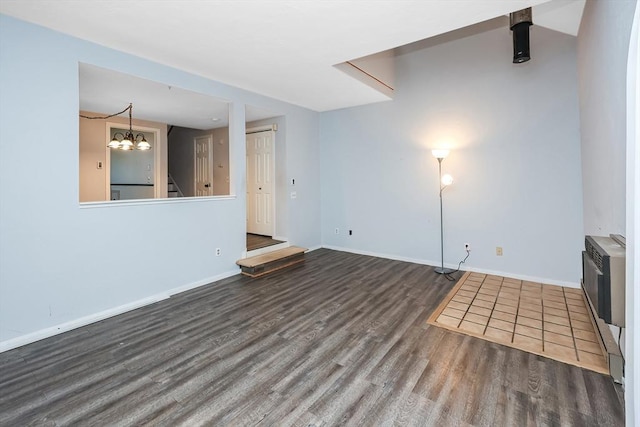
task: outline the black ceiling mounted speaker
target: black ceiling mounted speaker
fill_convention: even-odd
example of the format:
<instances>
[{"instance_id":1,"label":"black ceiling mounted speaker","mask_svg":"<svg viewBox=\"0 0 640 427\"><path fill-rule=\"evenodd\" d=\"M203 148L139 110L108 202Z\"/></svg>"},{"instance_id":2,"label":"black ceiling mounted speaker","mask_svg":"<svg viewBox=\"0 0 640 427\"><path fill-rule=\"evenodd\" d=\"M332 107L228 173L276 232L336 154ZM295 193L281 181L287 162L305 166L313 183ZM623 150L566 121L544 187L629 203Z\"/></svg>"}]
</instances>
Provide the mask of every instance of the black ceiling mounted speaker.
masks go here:
<instances>
[{"instance_id":1,"label":"black ceiling mounted speaker","mask_svg":"<svg viewBox=\"0 0 640 427\"><path fill-rule=\"evenodd\" d=\"M532 8L527 8L511 13L510 16L510 28L513 34L513 51L514 49L513 63L522 63L530 60L529 26L533 25L532 18Z\"/></svg>"}]
</instances>

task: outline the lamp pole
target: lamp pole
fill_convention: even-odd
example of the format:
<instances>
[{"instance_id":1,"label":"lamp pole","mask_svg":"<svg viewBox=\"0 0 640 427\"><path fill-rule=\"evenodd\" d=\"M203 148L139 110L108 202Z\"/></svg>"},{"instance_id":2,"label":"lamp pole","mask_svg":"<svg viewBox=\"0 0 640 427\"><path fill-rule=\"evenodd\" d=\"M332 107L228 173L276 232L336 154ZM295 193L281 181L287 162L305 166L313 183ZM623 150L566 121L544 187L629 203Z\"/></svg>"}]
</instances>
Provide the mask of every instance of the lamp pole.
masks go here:
<instances>
[{"instance_id":1,"label":"lamp pole","mask_svg":"<svg viewBox=\"0 0 640 427\"><path fill-rule=\"evenodd\" d=\"M446 269L444 266L444 248L443 217L443 201L442 194L445 187L442 182L442 172L441 167L442 161L444 157L437 157L438 162L439 166L439 191L440 213L440 220L441 242L441 265L439 268L435 268L434 271L439 274L447 274L455 271L451 269Z\"/></svg>"}]
</instances>

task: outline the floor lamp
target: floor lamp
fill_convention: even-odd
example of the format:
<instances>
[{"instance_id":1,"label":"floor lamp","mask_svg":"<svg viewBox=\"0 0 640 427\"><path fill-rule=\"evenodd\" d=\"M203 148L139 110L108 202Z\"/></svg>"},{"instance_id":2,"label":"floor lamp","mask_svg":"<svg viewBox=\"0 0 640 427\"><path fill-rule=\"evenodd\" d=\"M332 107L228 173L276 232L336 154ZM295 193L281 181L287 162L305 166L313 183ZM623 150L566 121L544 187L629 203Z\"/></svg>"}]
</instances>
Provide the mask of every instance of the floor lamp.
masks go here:
<instances>
[{"instance_id":1,"label":"floor lamp","mask_svg":"<svg viewBox=\"0 0 640 427\"><path fill-rule=\"evenodd\" d=\"M443 190L453 182L453 178L447 174L442 177L442 160L448 156L450 150L432 150L432 154L438 160L439 182L440 215L441 246L441 266L435 269L434 271L439 274L447 274L455 271L452 269L444 268L444 250L443 215L443 202L442 198Z\"/></svg>"}]
</instances>

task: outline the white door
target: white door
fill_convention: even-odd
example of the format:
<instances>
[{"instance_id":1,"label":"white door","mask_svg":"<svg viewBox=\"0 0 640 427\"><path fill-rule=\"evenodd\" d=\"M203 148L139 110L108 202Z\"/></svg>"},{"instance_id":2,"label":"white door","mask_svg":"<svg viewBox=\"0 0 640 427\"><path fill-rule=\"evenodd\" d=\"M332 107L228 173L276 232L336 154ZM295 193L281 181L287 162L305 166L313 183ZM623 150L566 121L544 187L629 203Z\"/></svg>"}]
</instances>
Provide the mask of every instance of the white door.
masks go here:
<instances>
[{"instance_id":1,"label":"white door","mask_svg":"<svg viewBox=\"0 0 640 427\"><path fill-rule=\"evenodd\" d=\"M247 174L247 232L261 235L270 236L274 235L274 135L272 130L246 134Z\"/></svg>"},{"instance_id":2,"label":"white door","mask_svg":"<svg viewBox=\"0 0 640 427\"><path fill-rule=\"evenodd\" d=\"M195 150L195 196L209 196L213 195L213 188L212 184L213 178L212 168L213 160L212 156L213 152L212 147L212 135L196 137L194 142Z\"/></svg>"}]
</instances>

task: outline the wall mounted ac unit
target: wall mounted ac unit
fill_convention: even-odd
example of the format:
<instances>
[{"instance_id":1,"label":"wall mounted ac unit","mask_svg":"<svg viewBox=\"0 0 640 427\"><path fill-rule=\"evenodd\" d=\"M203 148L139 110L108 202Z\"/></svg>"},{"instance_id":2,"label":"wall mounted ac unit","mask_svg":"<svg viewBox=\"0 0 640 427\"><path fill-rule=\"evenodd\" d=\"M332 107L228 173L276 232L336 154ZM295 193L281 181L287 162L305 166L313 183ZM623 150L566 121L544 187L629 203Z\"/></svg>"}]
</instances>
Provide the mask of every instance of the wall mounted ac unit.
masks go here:
<instances>
[{"instance_id":1,"label":"wall mounted ac unit","mask_svg":"<svg viewBox=\"0 0 640 427\"><path fill-rule=\"evenodd\" d=\"M602 318L607 323L621 327L625 327L625 248L611 237L591 236L585 236L585 250L583 254L583 287L598 317Z\"/></svg>"}]
</instances>

